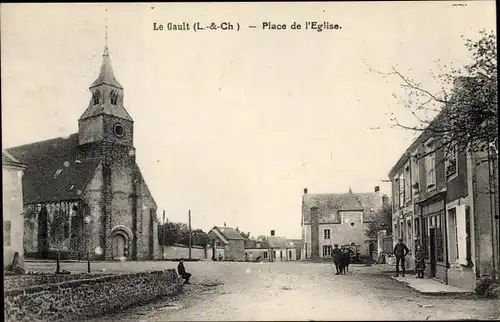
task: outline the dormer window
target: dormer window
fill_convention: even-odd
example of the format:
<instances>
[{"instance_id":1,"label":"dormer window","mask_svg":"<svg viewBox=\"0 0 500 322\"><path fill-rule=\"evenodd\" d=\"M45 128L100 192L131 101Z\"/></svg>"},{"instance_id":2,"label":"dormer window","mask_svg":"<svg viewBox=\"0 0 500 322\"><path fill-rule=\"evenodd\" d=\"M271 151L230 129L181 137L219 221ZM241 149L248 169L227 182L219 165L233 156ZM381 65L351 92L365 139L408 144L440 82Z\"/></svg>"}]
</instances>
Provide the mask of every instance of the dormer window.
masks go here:
<instances>
[{"instance_id":1,"label":"dormer window","mask_svg":"<svg viewBox=\"0 0 500 322\"><path fill-rule=\"evenodd\" d=\"M53 177L53 179L55 179L61 174L62 170L63 169L58 169L55 173Z\"/></svg>"},{"instance_id":2,"label":"dormer window","mask_svg":"<svg viewBox=\"0 0 500 322\"><path fill-rule=\"evenodd\" d=\"M95 105L99 104L100 94L100 92L98 91L94 91L92 94L93 104Z\"/></svg>"},{"instance_id":3,"label":"dormer window","mask_svg":"<svg viewBox=\"0 0 500 322\"><path fill-rule=\"evenodd\" d=\"M114 89L111 93L110 98L110 99L112 105L117 105L118 98L118 94Z\"/></svg>"}]
</instances>

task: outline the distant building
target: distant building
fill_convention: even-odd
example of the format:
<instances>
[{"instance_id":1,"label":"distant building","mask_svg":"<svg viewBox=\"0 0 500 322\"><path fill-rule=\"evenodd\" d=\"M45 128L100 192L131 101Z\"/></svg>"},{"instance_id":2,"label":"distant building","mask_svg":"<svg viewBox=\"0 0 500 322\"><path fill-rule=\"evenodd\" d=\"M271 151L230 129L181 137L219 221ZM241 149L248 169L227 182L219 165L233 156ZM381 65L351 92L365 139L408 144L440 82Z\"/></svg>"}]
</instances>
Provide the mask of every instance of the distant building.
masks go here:
<instances>
[{"instance_id":1,"label":"distant building","mask_svg":"<svg viewBox=\"0 0 500 322\"><path fill-rule=\"evenodd\" d=\"M248 240L245 246L245 260L250 262L255 261L266 261L266 262L270 261L270 257L271 249L268 242L264 240Z\"/></svg>"},{"instance_id":2,"label":"distant building","mask_svg":"<svg viewBox=\"0 0 500 322\"><path fill-rule=\"evenodd\" d=\"M298 259L296 246L285 237L275 236L275 231L272 229L269 236L261 235L255 240L248 243L245 249L246 259L250 261L259 260L259 261L278 262L293 261Z\"/></svg>"},{"instance_id":3,"label":"distant building","mask_svg":"<svg viewBox=\"0 0 500 322\"><path fill-rule=\"evenodd\" d=\"M19 267L24 268L24 254L23 237L24 227L23 204L23 196L22 179L24 171L26 167L11 155L4 151L2 155L3 201L3 223L4 267L10 265L16 252L19 254Z\"/></svg>"},{"instance_id":4,"label":"distant building","mask_svg":"<svg viewBox=\"0 0 500 322\"><path fill-rule=\"evenodd\" d=\"M288 239L288 241L291 247L295 248L296 252L297 256L296 254L297 259L301 259L301 253L303 246L303 240L301 239Z\"/></svg>"},{"instance_id":5,"label":"distant building","mask_svg":"<svg viewBox=\"0 0 500 322\"><path fill-rule=\"evenodd\" d=\"M43 258L54 257L57 251L64 257L82 258L89 252L94 259L153 259L158 251L156 204L137 164L134 145L134 121L124 107L124 90L114 75L107 46L105 46L99 75L89 88L91 95L88 106L78 121L79 132L67 136L11 148L6 151L28 167L23 178L23 191L25 222L24 244L27 254Z\"/></svg>"},{"instance_id":6,"label":"distant building","mask_svg":"<svg viewBox=\"0 0 500 322\"><path fill-rule=\"evenodd\" d=\"M277 262L292 261L297 260L297 253L295 248L289 241L286 237L275 236L275 230L271 230L270 235L268 236L259 236L258 240L265 242L269 248L269 261L273 262Z\"/></svg>"},{"instance_id":7,"label":"distant building","mask_svg":"<svg viewBox=\"0 0 500 322\"><path fill-rule=\"evenodd\" d=\"M216 226L211 229L208 234L214 240L216 248L220 247L224 247L224 260L243 261L245 260L245 239L235 228L227 227L224 223L224 227L220 227Z\"/></svg>"},{"instance_id":8,"label":"distant building","mask_svg":"<svg viewBox=\"0 0 500 322\"><path fill-rule=\"evenodd\" d=\"M362 256L371 256L376 247L376 241L367 240L365 233L372 216L376 212L381 208L383 199L379 192L371 193L353 193L351 189L346 193L309 194L305 188L302 200L302 218L301 220L303 244L301 254L301 259L312 259L326 257L331 257L333 246L334 244L343 245L348 245L356 249L358 254Z\"/></svg>"}]
</instances>

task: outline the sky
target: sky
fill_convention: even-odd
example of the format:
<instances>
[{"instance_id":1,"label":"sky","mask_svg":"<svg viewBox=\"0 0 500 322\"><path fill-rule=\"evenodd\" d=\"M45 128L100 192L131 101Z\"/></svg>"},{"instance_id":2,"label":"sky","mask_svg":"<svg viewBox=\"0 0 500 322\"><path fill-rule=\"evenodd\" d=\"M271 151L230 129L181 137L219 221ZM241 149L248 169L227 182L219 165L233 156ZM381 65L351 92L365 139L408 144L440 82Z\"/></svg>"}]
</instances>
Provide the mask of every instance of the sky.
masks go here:
<instances>
[{"instance_id":1,"label":"sky","mask_svg":"<svg viewBox=\"0 0 500 322\"><path fill-rule=\"evenodd\" d=\"M410 124L415 121L393 93L404 96L400 79L375 72L390 72L393 67L432 90L438 85L431 75L451 65L462 66L471 59L461 36L477 38L480 30L495 30L495 1L445 2L420 2L251 3L1 4L2 144L4 148L68 135L78 131L78 119L87 107L91 96L88 88L98 74L105 42L106 20L108 27L108 45L115 76L125 90L125 107L134 120L134 139L137 161L158 206L158 216L165 210L169 221L187 222L189 209L192 213L192 227L205 230L226 224L257 236L275 230L277 235L300 239L301 200L304 188L313 193L370 192L377 186L390 196L390 186L383 181L416 134L390 126L389 113ZM196 22L206 24L225 21L240 25L240 31L153 31L153 24ZM319 32L310 30L262 30L262 22L290 25L294 22L323 21L341 25L342 29Z\"/></svg>"}]
</instances>

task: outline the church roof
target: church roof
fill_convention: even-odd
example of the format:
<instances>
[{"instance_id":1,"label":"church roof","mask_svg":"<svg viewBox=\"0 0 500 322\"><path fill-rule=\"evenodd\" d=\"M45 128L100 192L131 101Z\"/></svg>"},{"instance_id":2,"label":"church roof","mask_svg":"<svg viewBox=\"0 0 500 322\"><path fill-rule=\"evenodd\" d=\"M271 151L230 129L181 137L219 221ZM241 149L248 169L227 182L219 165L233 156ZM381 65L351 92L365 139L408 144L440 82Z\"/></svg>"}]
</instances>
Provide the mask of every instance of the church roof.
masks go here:
<instances>
[{"instance_id":1,"label":"church roof","mask_svg":"<svg viewBox=\"0 0 500 322\"><path fill-rule=\"evenodd\" d=\"M109 54L108 48L106 45L102 57L102 61L99 75L97 79L93 82L90 88L100 85L105 84L119 88L124 89L116 79L112 68L111 61Z\"/></svg>"},{"instance_id":2,"label":"church roof","mask_svg":"<svg viewBox=\"0 0 500 322\"><path fill-rule=\"evenodd\" d=\"M98 104L89 106L85 111L80 118L80 120L97 115L104 114L121 118L133 122L132 118L130 116L126 110L122 106L118 105L111 105L108 101L104 104Z\"/></svg>"},{"instance_id":3,"label":"church roof","mask_svg":"<svg viewBox=\"0 0 500 322\"><path fill-rule=\"evenodd\" d=\"M100 161L96 159L92 159L77 161L76 159L78 143L78 132L66 138L56 138L48 140L6 149L8 153L27 166L23 178L23 200L25 204L67 200L73 200L80 199L89 181L91 180Z\"/></svg>"},{"instance_id":4,"label":"church roof","mask_svg":"<svg viewBox=\"0 0 500 322\"><path fill-rule=\"evenodd\" d=\"M337 213L340 211L361 211L367 214L380 208L382 203L381 196L377 193L354 193L350 190L346 193L314 194L305 194L303 198L303 221L306 225L310 223L310 208L317 207L318 219L318 223L336 223L338 218Z\"/></svg>"}]
</instances>

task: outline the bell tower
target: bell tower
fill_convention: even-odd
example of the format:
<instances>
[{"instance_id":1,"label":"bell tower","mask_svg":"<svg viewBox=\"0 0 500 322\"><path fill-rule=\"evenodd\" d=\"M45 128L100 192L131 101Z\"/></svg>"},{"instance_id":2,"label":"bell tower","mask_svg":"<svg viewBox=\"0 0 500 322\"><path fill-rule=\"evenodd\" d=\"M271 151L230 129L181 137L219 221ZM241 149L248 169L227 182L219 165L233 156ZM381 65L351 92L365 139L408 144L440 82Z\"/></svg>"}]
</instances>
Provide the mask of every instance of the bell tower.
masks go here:
<instances>
[{"instance_id":1,"label":"bell tower","mask_svg":"<svg viewBox=\"0 0 500 322\"><path fill-rule=\"evenodd\" d=\"M79 119L78 146L77 158L81 160L90 159L100 159L102 166L102 183L101 188L102 194L99 201L101 209L98 219L100 240L100 246L103 250L102 259L110 259L114 256L112 247L113 227L131 222L130 227L132 234L129 241L132 259L137 257L137 236L141 236L142 219L138 217L138 190L139 174L135 158L135 151L133 139L134 121L124 107L124 91L114 74L107 44L102 55L102 61L98 77L89 87L90 94L90 100L87 108ZM121 218L129 218L123 222Z\"/></svg>"},{"instance_id":2,"label":"bell tower","mask_svg":"<svg viewBox=\"0 0 500 322\"><path fill-rule=\"evenodd\" d=\"M112 66L108 48L106 44L102 57L102 61L99 75L89 88L91 95L90 101L88 107L79 119L79 144L80 146L92 143L102 142L113 143L133 147L133 120L125 109L123 100L124 94L123 88L120 83L116 80Z\"/></svg>"}]
</instances>

